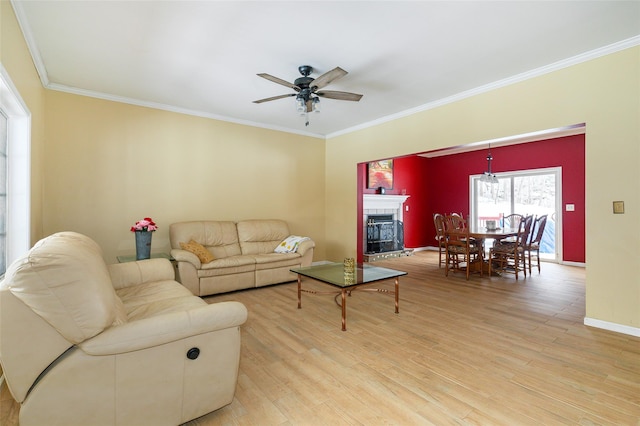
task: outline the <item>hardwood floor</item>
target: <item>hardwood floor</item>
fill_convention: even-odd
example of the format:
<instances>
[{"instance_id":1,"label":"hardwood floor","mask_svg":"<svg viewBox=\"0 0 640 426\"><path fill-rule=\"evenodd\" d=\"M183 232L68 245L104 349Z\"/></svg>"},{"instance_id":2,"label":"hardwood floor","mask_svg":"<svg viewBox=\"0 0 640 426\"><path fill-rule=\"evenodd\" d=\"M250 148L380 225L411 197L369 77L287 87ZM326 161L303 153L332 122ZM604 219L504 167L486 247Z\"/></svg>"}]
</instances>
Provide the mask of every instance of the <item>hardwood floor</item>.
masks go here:
<instances>
[{"instance_id":1,"label":"hardwood floor","mask_svg":"<svg viewBox=\"0 0 640 426\"><path fill-rule=\"evenodd\" d=\"M415 425L538 425L569 424L592 425L640 425L640 338L584 327L585 269L544 263L541 273L516 281L513 276L485 278L473 274L468 282L462 272L444 277L444 269L439 269L437 252L417 252L413 256L376 262L380 266L404 270L410 274L400 279L400 314L394 314L394 298L381 293L355 292L348 300L346 333L340 330L340 311L331 296L302 294L302 309L297 309L295 283L250 290L206 298L209 303L234 299L246 304L250 317L242 329L242 355L236 395L232 404L186 424L191 425L377 425L382 424ZM1 425L17 425L17 408L4 386L0 393ZM308 280L302 286L323 291L330 287ZM381 287L392 289L394 281L387 281Z\"/></svg>"}]
</instances>

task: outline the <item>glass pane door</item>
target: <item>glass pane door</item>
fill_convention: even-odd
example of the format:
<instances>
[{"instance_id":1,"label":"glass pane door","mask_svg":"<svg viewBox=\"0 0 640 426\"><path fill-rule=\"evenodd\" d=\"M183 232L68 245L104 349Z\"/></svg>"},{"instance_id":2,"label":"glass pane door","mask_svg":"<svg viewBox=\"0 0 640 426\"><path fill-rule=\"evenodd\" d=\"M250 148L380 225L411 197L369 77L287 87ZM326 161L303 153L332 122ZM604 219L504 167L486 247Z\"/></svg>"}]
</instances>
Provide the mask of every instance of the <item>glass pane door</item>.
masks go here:
<instances>
[{"instance_id":1,"label":"glass pane door","mask_svg":"<svg viewBox=\"0 0 640 426\"><path fill-rule=\"evenodd\" d=\"M533 170L509 173L499 174L497 184L481 182L478 175L471 177L472 200L471 205L471 219L477 222L478 226L485 226L486 220L495 220L502 227L504 217L514 213L539 216L546 214L548 218L544 232L540 252L541 258L557 261L560 252L556 235L561 235L558 230L557 215L561 200L559 187L560 181L560 169L553 169Z\"/></svg>"}]
</instances>

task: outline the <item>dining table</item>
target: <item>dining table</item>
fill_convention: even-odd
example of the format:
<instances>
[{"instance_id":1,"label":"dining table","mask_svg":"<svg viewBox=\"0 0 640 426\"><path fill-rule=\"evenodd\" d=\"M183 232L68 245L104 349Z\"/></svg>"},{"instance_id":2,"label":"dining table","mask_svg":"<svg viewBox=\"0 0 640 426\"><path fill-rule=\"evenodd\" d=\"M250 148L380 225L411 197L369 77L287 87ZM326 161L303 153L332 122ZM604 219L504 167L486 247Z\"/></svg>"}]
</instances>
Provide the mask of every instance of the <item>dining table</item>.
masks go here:
<instances>
[{"instance_id":1,"label":"dining table","mask_svg":"<svg viewBox=\"0 0 640 426\"><path fill-rule=\"evenodd\" d=\"M480 254L479 258L471 262L469 271L478 272L482 269L483 273L489 274L490 269L489 265L490 259L485 257L485 241L488 239L498 240L518 236L519 227L497 227L493 229L478 225L471 225L466 229L446 230L445 235L448 239L451 235L458 237L470 237L477 241L477 243L480 248ZM492 275L500 275L496 272L492 271Z\"/></svg>"}]
</instances>

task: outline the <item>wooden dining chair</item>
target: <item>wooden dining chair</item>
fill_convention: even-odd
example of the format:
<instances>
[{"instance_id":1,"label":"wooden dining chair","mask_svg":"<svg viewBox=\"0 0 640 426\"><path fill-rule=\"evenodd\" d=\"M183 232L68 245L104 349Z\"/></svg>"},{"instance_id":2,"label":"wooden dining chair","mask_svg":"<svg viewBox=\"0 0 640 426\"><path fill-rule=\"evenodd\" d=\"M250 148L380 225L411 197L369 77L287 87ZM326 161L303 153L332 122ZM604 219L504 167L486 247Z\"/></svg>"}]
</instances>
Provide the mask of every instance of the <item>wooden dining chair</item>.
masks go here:
<instances>
[{"instance_id":1,"label":"wooden dining chair","mask_svg":"<svg viewBox=\"0 0 640 426\"><path fill-rule=\"evenodd\" d=\"M525 252L525 246L528 240L533 220L533 215L523 217L518 226L518 233L513 241L503 241L493 246L490 250L489 257L489 275L491 275L493 270L514 273L517 281L518 275L520 271L524 272L525 278L527 274L527 268Z\"/></svg>"},{"instance_id":2,"label":"wooden dining chair","mask_svg":"<svg viewBox=\"0 0 640 426\"><path fill-rule=\"evenodd\" d=\"M452 230L465 231L468 227L467 220L463 218L461 214L455 212L445 216L445 230ZM475 247L478 246L478 240L471 238L470 245Z\"/></svg>"},{"instance_id":3,"label":"wooden dining chair","mask_svg":"<svg viewBox=\"0 0 640 426\"><path fill-rule=\"evenodd\" d=\"M451 213L449 216L450 223L454 228L455 229L462 230L466 228L467 226L466 220L463 218L461 214L457 213Z\"/></svg>"},{"instance_id":4,"label":"wooden dining chair","mask_svg":"<svg viewBox=\"0 0 640 426\"><path fill-rule=\"evenodd\" d=\"M478 244L469 234L469 229L465 227L464 229L449 228L446 233L447 237L445 241L446 248L445 251L445 276L448 276L449 270L452 266L454 270L458 270L464 267L466 274L466 278L468 281L470 274L472 261L482 262L482 255ZM449 215L445 217L445 224L448 223L451 228L456 219ZM479 271L482 277L484 268L480 267Z\"/></svg>"},{"instance_id":5,"label":"wooden dining chair","mask_svg":"<svg viewBox=\"0 0 640 426\"><path fill-rule=\"evenodd\" d=\"M502 226L505 228L518 228L523 219L524 219L525 215L514 213L515 214L510 214L506 216L503 216L502 222Z\"/></svg>"},{"instance_id":6,"label":"wooden dining chair","mask_svg":"<svg viewBox=\"0 0 640 426\"><path fill-rule=\"evenodd\" d=\"M547 220L547 215L543 215L536 218L531 229L529 241L525 245L524 249L527 259L530 276L532 272L532 258L535 256L538 272L541 273L540 258L540 246Z\"/></svg>"},{"instance_id":7,"label":"wooden dining chair","mask_svg":"<svg viewBox=\"0 0 640 426\"><path fill-rule=\"evenodd\" d=\"M443 261L443 256L445 253L446 245L445 223L443 214L435 213L433 217L436 234L436 239L438 244L439 252L439 268L441 268Z\"/></svg>"},{"instance_id":8,"label":"wooden dining chair","mask_svg":"<svg viewBox=\"0 0 640 426\"><path fill-rule=\"evenodd\" d=\"M503 216L501 225L503 229L518 229L521 223L525 217L525 215L519 214L513 214ZM514 237L507 237L503 238L498 238L494 240L494 245L497 245L507 243L511 243L515 242L516 238Z\"/></svg>"}]
</instances>

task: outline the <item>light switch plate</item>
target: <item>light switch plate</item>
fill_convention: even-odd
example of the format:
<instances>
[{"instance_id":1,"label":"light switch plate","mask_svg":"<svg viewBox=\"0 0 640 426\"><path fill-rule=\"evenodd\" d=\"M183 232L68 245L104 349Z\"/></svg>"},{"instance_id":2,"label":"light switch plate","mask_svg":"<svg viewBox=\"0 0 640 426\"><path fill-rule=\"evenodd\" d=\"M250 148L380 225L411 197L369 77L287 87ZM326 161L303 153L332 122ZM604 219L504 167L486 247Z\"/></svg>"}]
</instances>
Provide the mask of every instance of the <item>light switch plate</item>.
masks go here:
<instances>
[{"instance_id":1,"label":"light switch plate","mask_svg":"<svg viewBox=\"0 0 640 426\"><path fill-rule=\"evenodd\" d=\"M624 201L614 201L613 204L613 213L616 214L624 214Z\"/></svg>"},{"instance_id":2,"label":"light switch plate","mask_svg":"<svg viewBox=\"0 0 640 426\"><path fill-rule=\"evenodd\" d=\"M573 204L566 204L566 208L565 206L566 211L575 211L575 205Z\"/></svg>"}]
</instances>

